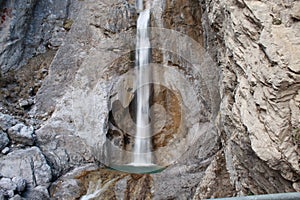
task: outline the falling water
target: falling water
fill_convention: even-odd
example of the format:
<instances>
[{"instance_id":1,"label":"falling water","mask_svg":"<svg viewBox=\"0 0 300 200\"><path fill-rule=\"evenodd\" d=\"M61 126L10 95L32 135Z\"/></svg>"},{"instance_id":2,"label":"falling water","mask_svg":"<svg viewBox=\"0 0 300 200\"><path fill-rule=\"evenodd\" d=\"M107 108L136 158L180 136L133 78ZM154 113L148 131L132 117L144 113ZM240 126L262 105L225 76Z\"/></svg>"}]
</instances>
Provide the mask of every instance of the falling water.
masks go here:
<instances>
[{"instance_id":1,"label":"falling water","mask_svg":"<svg viewBox=\"0 0 300 200\"><path fill-rule=\"evenodd\" d=\"M150 18L150 9L146 9L140 12L137 23L137 35L136 54L137 76L137 109L136 114L137 118L136 121L137 127L135 140L133 161L132 165L139 166L144 166L151 165L152 161L151 148L151 129L149 116L150 116L149 100L150 98L150 67L148 66L150 62L150 46L149 31L148 26ZM143 9L143 2L140 0L137 4L137 8L141 10Z\"/></svg>"},{"instance_id":2,"label":"falling water","mask_svg":"<svg viewBox=\"0 0 300 200\"><path fill-rule=\"evenodd\" d=\"M142 11L143 9L143 0L136 0L136 7L137 11Z\"/></svg>"}]
</instances>

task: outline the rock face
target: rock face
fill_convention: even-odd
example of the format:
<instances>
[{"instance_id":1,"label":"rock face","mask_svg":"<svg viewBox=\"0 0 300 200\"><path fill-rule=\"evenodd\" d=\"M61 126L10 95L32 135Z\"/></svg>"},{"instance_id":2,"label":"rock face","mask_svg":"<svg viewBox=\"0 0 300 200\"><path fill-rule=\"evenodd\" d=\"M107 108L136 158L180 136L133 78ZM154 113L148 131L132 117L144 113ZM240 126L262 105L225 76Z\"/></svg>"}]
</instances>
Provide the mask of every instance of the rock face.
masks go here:
<instances>
[{"instance_id":1,"label":"rock face","mask_svg":"<svg viewBox=\"0 0 300 200\"><path fill-rule=\"evenodd\" d=\"M264 1L220 1L217 7L214 1L207 1L205 5L207 14L207 28L211 35L208 39L209 48L213 49L213 45L217 45L222 51L218 50L217 58L220 63L223 77L221 87L222 101L220 115L221 113L222 138L225 150L226 163L233 183L240 194L286 192L295 190L300 191L297 187L299 180L299 140L295 139L299 134L299 117L298 113L299 109L298 93L300 88L299 81L299 57L295 56L299 54L299 34L296 33L299 28L299 21L292 16L291 11L299 9L299 2L295 1L272 2Z\"/></svg>"},{"instance_id":2,"label":"rock face","mask_svg":"<svg viewBox=\"0 0 300 200\"><path fill-rule=\"evenodd\" d=\"M46 52L48 48L57 48L61 45L65 35L70 28L70 23L77 10L77 1L68 0L68 1L48 0L44 1L31 0L26 2L22 1L0 1L0 11L1 19L0 24L1 32L0 41L1 45L0 52L0 58L1 72L7 72L8 70L17 69L28 61L28 59L35 55Z\"/></svg>"},{"instance_id":3,"label":"rock face","mask_svg":"<svg viewBox=\"0 0 300 200\"><path fill-rule=\"evenodd\" d=\"M29 81L30 87L23 85L27 78L14 73L8 84L0 80L0 85L4 87L4 101L0 103L0 149L4 155L0 155L0 198L53 199L168 199L199 199L256 194L300 191L300 148L300 101L299 14L300 5L299 1L197 0L177 0L153 1L151 12L152 78L151 87L152 97L151 104L153 139L153 156L156 163L165 168L161 173L142 175L113 171L105 168L102 164L113 168L114 164L123 165L131 162L134 145L136 88L135 83L135 60L136 22L138 15L132 0L118 0L52 1L48 0L13 3L0 0L1 30L0 64L2 73L18 68L34 55L44 53L49 64L56 53L49 70L42 62L34 62L24 66L21 71L31 67L38 82ZM16 112L16 117L4 113L11 113L5 101L13 103L22 113ZM17 93L24 93L15 86L26 88L27 94L18 99ZM59 50L48 56L49 49ZM44 57L40 55L35 57L39 59Z\"/></svg>"}]
</instances>

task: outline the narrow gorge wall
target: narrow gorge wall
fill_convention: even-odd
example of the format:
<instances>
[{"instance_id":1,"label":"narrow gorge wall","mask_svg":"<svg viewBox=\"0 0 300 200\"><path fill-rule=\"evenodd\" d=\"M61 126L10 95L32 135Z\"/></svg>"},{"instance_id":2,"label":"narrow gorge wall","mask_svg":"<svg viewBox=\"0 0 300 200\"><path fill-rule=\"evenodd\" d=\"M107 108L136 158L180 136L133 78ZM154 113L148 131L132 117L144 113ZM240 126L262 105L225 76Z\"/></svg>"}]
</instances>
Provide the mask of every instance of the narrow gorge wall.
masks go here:
<instances>
[{"instance_id":1,"label":"narrow gorge wall","mask_svg":"<svg viewBox=\"0 0 300 200\"><path fill-rule=\"evenodd\" d=\"M300 64L298 56L299 50L299 9L299 1L218 1L205 1L207 20L208 24L207 28L209 35L207 40L209 48L217 53L216 57L222 70L222 82L220 83L222 99L220 114L220 123L222 131L221 137L224 148L227 168L237 191L243 194L254 193L266 193L285 192L299 190L299 131L299 70Z\"/></svg>"}]
</instances>

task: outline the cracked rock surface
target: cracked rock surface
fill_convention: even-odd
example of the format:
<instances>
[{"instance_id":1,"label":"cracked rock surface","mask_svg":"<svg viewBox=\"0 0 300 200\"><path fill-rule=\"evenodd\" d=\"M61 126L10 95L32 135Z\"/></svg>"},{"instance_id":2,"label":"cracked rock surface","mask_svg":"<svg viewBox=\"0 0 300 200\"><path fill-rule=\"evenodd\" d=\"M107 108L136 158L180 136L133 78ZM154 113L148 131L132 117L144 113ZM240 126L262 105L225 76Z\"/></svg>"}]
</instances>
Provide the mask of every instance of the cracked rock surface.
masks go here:
<instances>
[{"instance_id":1,"label":"cracked rock surface","mask_svg":"<svg viewBox=\"0 0 300 200\"><path fill-rule=\"evenodd\" d=\"M155 148L160 148L167 144L174 144L172 152L157 151L157 155L166 158L179 152L178 158L160 173L147 175L130 174L107 169L102 165L108 163L112 154L107 144L130 151L134 142L112 116L112 106L118 105L118 111L127 123L134 100L133 80L130 74L134 66L137 12L133 0L73 0L63 1L55 0L35 1L0 1L0 146L0 199L75 199L80 197L102 199L200 199L284 192L300 192L300 37L300 2L295 0L256 1L244 0L171 0L156 1L151 16L151 26L167 28L182 33L169 45L172 33L162 40L169 49L152 48L153 61L179 73L178 77L162 71L156 74L165 78L173 92L162 87L156 94L166 97L177 95L177 103L170 97L168 104L161 103L161 108L168 107L179 112L171 112L175 124L164 127L162 133L155 136ZM184 40L184 34L202 48L196 49ZM182 125L178 135L175 122ZM179 88L173 81L179 77L184 77L177 80ZM199 104L199 113L196 107L195 98ZM192 60L193 55L199 55L198 59ZM123 87L127 88L125 92L118 91ZM177 117L182 113L186 118ZM125 75L130 79L123 81ZM183 147L185 151L177 152ZM188 81L185 86L182 80ZM120 158L126 154L118 154ZM163 100L156 98L158 103Z\"/></svg>"}]
</instances>

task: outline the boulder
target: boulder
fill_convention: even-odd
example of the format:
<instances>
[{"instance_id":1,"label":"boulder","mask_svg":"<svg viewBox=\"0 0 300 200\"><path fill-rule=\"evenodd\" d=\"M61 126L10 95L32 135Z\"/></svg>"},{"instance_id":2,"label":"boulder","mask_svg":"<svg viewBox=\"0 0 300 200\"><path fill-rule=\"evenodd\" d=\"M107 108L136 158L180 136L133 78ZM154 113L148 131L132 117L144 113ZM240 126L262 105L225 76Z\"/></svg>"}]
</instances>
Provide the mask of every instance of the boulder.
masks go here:
<instances>
[{"instance_id":1,"label":"boulder","mask_svg":"<svg viewBox=\"0 0 300 200\"><path fill-rule=\"evenodd\" d=\"M1 151L8 145L10 141L6 133L1 131L0 129L0 151Z\"/></svg>"},{"instance_id":2,"label":"boulder","mask_svg":"<svg viewBox=\"0 0 300 200\"><path fill-rule=\"evenodd\" d=\"M32 186L41 185L48 185L52 178L51 169L46 160L40 149L36 147L33 147L28 149L16 150L2 157L0 161L0 172L3 176L8 177L20 177L26 180L26 184L27 183ZM22 190L23 184L24 184L22 180L19 186L19 190ZM14 179L15 181L18 179Z\"/></svg>"},{"instance_id":3,"label":"boulder","mask_svg":"<svg viewBox=\"0 0 300 200\"><path fill-rule=\"evenodd\" d=\"M9 178L2 178L0 181L0 188L5 190L9 190L16 191L17 189L17 187L16 183L15 183Z\"/></svg>"},{"instance_id":4,"label":"boulder","mask_svg":"<svg viewBox=\"0 0 300 200\"><path fill-rule=\"evenodd\" d=\"M26 145L31 146L34 144L34 128L31 126L29 126L29 127L21 123L20 123L8 129L8 134L10 138L14 143L18 143Z\"/></svg>"},{"instance_id":5,"label":"boulder","mask_svg":"<svg viewBox=\"0 0 300 200\"><path fill-rule=\"evenodd\" d=\"M10 115L6 114L4 114L0 112L0 127L3 131L7 131L7 129L13 126L19 122L15 119L15 118Z\"/></svg>"},{"instance_id":6,"label":"boulder","mask_svg":"<svg viewBox=\"0 0 300 200\"><path fill-rule=\"evenodd\" d=\"M23 195L25 199L36 200L50 200L49 195L47 188L48 187L41 186L37 186L37 187L27 190Z\"/></svg>"},{"instance_id":7,"label":"boulder","mask_svg":"<svg viewBox=\"0 0 300 200\"><path fill-rule=\"evenodd\" d=\"M21 193L25 190L26 186L26 180L22 178L18 177L14 177L13 179L12 177L12 182L16 184L17 188L16 189L18 193Z\"/></svg>"}]
</instances>

